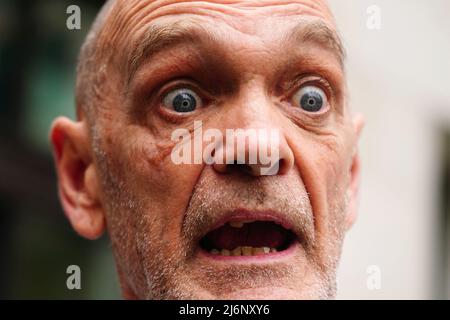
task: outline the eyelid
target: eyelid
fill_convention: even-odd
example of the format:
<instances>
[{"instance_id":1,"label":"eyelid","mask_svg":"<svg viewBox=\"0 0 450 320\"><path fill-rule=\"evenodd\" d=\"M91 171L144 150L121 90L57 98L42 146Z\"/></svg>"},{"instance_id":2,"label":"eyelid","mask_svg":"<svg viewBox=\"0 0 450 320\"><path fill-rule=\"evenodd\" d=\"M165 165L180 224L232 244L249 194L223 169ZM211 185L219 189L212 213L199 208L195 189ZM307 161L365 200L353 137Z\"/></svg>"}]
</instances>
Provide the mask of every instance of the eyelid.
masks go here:
<instances>
[{"instance_id":1,"label":"eyelid","mask_svg":"<svg viewBox=\"0 0 450 320\"><path fill-rule=\"evenodd\" d=\"M294 95L292 95L292 98L298 95L300 96L305 89L310 88L315 91L319 91L318 92L323 94L326 102L328 103L328 99L327 95L324 90L323 91L320 87L313 85L305 85L299 88L295 91ZM298 98L300 98L299 96Z\"/></svg>"},{"instance_id":2,"label":"eyelid","mask_svg":"<svg viewBox=\"0 0 450 320\"><path fill-rule=\"evenodd\" d=\"M212 103L213 99L210 94L209 94L199 86L195 84L193 80L187 79L175 79L165 84L159 89L157 90L156 99L160 104L166 96L172 91L186 89L193 91L202 101L202 105L203 107Z\"/></svg>"},{"instance_id":3,"label":"eyelid","mask_svg":"<svg viewBox=\"0 0 450 320\"><path fill-rule=\"evenodd\" d=\"M316 86L322 90L326 94L328 102L332 101L334 97L334 92L333 88L329 82L321 76L315 75L303 75L303 76L294 81L289 90L289 96L291 97L297 92L301 89L308 86Z\"/></svg>"},{"instance_id":4,"label":"eyelid","mask_svg":"<svg viewBox=\"0 0 450 320\"><path fill-rule=\"evenodd\" d=\"M163 100L160 98L163 98L168 94L173 91L178 90L186 89L194 91L197 95L201 96L202 95L197 92L199 91L195 85L191 84L191 82L186 80L173 80L168 83L164 84L161 88L157 90L157 95L158 99Z\"/></svg>"}]
</instances>

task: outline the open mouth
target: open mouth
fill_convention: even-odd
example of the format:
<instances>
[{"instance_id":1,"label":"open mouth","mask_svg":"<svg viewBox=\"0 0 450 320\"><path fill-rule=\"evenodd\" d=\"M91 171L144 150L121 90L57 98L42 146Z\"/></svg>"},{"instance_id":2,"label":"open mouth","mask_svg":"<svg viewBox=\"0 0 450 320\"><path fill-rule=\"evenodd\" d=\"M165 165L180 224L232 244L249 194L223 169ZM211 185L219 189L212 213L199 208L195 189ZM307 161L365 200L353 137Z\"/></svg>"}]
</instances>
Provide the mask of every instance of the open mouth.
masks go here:
<instances>
[{"instance_id":1,"label":"open mouth","mask_svg":"<svg viewBox=\"0 0 450 320\"><path fill-rule=\"evenodd\" d=\"M296 243L297 237L292 231L275 221L241 220L226 221L226 223L208 233L201 239L199 244L201 249L212 255L228 257L251 256L271 255L286 251Z\"/></svg>"}]
</instances>

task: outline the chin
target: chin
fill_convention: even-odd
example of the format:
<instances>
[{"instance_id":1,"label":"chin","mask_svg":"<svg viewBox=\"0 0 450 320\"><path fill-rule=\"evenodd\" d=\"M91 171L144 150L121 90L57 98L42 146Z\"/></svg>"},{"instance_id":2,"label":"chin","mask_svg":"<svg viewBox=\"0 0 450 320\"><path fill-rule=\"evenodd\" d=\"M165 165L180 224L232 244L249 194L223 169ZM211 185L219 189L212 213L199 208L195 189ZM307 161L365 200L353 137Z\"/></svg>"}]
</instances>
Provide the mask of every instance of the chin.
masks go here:
<instances>
[{"instance_id":1,"label":"chin","mask_svg":"<svg viewBox=\"0 0 450 320\"><path fill-rule=\"evenodd\" d=\"M287 288L274 286L268 286L270 287L265 287L245 289L225 293L215 298L221 300L295 300L312 299L313 297L306 294L301 294L300 289L299 291Z\"/></svg>"}]
</instances>

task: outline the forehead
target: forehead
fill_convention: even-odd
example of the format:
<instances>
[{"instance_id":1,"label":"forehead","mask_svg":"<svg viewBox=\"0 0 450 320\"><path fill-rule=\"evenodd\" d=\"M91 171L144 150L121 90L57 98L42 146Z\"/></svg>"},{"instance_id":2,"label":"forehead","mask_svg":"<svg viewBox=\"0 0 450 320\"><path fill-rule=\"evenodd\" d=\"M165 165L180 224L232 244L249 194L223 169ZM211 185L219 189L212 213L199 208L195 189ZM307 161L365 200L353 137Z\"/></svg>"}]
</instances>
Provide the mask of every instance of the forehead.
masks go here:
<instances>
[{"instance_id":1,"label":"forehead","mask_svg":"<svg viewBox=\"0 0 450 320\"><path fill-rule=\"evenodd\" d=\"M342 65L344 54L340 40L335 30L334 19L325 1L298 0L294 1L269 1L265 0L249 1L224 0L220 1L183 1L165 0L159 1L137 0L116 0L104 24L103 31L99 38L100 45L105 40L106 47L113 48L116 64L125 76L129 79L144 58L156 48L158 44L164 45L183 42L188 43L183 37L192 38L192 42L200 40L194 36L200 31L204 38L215 39L217 43L226 43L231 50L239 50L251 47L251 44L259 43L280 46L287 34L296 29L305 29L303 25L310 26L306 33L297 32L294 37L305 39L312 35L309 39L331 49ZM234 47L230 44L234 41L240 44ZM308 19L316 21L308 24ZM186 25L190 27L183 29Z\"/></svg>"},{"instance_id":2,"label":"forehead","mask_svg":"<svg viewBox=\"0 0 450 320\"><path fill-rule=\"evenodd\" d=\"M215 12L220 12L231 15L239 15L243 13L256 13L287 14L295 12L300 13L321 16L327 19L332 18L332 14L326 1L322 0L236 0L214 1L200 1L190 0L190 1L176 0L109 0L114 1L111 6L119 12L128 16L142 13L146 15L153 13L157 15L180 12L193 12L201 10L201 14L208 14L208 11Z\"/></svg>"},{"instance_id":3,"label":"forehead","mask_svg":"<svg viewBox=\"0 0 450 320\"><path fill-rule=\"evenodd\" d=\"M161 24L184 20L188 18L197 18L203 24L213 23L208 27L214 27L214 24L219 23L244 34L261 36L275 34L277 30L275 26L285 25L300 18L309 17L318 18L328 25L331 29L335 29L333 17L326 2L322 0L295 0L291 1L281 0L265 0L241 1L233 0L211 1L184 1L164 0L160 1L138 0L117 0L112 7L110 14L105 24L104 33L109 42L119 45L130 40L130 36L135 38L146 30L149 24L159 23Z\"/></svg>"}]
</instances>

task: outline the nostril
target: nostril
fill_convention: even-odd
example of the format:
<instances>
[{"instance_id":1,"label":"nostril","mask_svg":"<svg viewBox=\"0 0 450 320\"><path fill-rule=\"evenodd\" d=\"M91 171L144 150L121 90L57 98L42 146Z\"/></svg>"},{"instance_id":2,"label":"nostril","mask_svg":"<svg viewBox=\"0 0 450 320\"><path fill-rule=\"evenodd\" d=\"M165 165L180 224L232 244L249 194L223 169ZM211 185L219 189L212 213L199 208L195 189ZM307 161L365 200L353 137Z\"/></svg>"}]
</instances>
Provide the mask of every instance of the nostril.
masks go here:
<instances>
[{"instance_id":1,"label":"nostril","mask_svg":"<svg viewBox=\"0 0 450 320\"><path fill-rule=\"evenodd\" d=\"M282 174L287 172L288 171L287 169L287 165L288 165L285 159L280 159L278 162L278 174Z\"/></svg>"},{"instance_id":2,"label":"nostril","mask_svg":"<svg viewBox=\"0 0 450 320\"><path fill-rule=\"evenodd\" d=\"M232 164L228 164L227 167L227 172L236 172L243 173L247 174L252 175L253 171L252 167L250 165L243 163L239 162L238 160L234 160Z\"/></svg>"}]
</instances>

